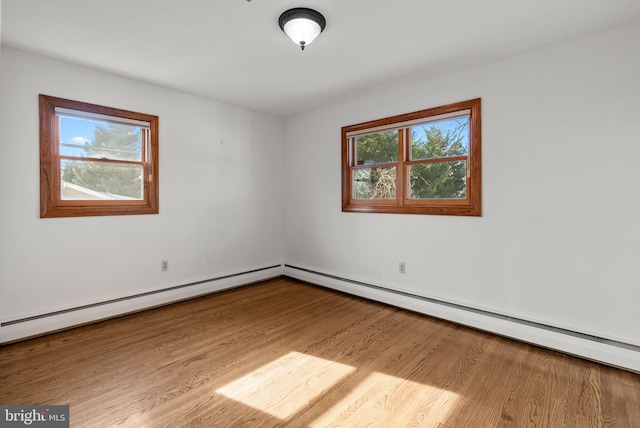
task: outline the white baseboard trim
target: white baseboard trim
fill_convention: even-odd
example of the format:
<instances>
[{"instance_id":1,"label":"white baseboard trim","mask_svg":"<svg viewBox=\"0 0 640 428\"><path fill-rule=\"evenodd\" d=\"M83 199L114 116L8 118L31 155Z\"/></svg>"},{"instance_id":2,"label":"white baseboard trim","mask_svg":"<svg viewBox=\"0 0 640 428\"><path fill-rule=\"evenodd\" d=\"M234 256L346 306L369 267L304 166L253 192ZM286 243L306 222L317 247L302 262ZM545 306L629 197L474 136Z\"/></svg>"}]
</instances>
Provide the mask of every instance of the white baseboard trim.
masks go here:
<instances>
[{"instance_id":1,"label":"white baseboard trim","mask_svg":"<svg viewBox=\"0 0 640 428\"><path fill-rule=\"evenodd\" d=\"M382 287L300 267L284 264L283 275L350 294L392 305L481 330L525 342L630 371L640 374L640 346L602 338L538 323L476 309L394 290L389 287Z\"/></svg>"},{"instance_id":2,"label":"white baseboard trim","mask_svg":"<svg viewBox=\"0 0 640 428\"><path fill-rule=\"evenodd\" d=\"M202 280L185 284L180 284L129 296L125 296L107 301L93 303L37 314L0 320L0 344L24 339L84 324L90 323L152 308L207 294L221 291L282 276L283 265L273 265Z\"/></svg>"}]
</instances>

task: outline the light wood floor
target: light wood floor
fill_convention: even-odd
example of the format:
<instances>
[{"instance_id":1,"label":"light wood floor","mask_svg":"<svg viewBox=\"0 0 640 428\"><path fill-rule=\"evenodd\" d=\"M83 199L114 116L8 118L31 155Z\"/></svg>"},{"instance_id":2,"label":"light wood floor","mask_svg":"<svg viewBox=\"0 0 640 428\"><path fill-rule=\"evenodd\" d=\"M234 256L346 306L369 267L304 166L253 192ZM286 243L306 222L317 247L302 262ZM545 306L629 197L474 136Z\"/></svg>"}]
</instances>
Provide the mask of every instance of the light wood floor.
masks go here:
<instances>
[{"instance_id":1,"label":"light wood floor","mask_svg":"<svg viewBox=\"0 0 640 428\"><path fill-rule=\"evenodd\" d=\"M289 426L294 427L534 427L640 427L640 376L391 307L286 279L275 280L216 294L11 345L0 347L0 404L70 404L71 427L259 427Z\"/></svg>"}]
</instances>

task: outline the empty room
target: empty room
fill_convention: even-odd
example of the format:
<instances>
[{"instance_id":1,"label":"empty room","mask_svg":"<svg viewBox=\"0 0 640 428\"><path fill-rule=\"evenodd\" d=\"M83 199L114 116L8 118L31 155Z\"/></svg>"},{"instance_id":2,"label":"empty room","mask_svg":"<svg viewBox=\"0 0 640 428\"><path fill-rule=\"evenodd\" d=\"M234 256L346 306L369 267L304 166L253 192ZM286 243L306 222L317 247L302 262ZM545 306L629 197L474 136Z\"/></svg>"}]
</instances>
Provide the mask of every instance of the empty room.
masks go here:
<instances>
[{"instance_id":1,"label":"empty room","mask_svg":"<svg viewBox=\"0 0 640 428\"><path fill-rule=\"evenodd\" d=\"M71 427L640 427L640 179L635 162L640 160L640 3L636 0L494 0L306 1L272 0L0 0L0 426Z\"/></svg>"}]
</instances>

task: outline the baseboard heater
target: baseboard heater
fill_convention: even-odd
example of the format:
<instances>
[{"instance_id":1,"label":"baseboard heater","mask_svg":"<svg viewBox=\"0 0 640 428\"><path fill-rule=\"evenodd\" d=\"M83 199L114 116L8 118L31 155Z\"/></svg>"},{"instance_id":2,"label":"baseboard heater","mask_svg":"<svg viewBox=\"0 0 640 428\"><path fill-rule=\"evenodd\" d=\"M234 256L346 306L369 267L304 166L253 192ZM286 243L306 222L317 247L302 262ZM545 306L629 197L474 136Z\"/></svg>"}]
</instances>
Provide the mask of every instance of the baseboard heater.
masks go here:
<instances>
[{"instance_id":1,"label":"baseboard heater","mask_svg":"<svg viewBox=\"0 0 640 428\"><path fill-rule=\"evenodd\" d=\"M495 320L504 321L522 326L555 333L628 351L633 351L639 353L638 358L640 358L640 346L633 344L597 336L551 325L528 320L454 303L410 293L347 278L292 265L284 264L284 275L300 280L293 272L296 271L321 277L347 284L352 284L366 289L378 291L427 303L468 313L490 318ZM627 370L638 371L632 368L609 363ZM486 330L494 334L506 336L498 332ZM573 354L583 358L593 359L583 355ZM538 346L549 347L542 344L530 342ZM291 275L287 275L287 270L291 270ZM474 328L485 329L466 324ZM522 340L517 337L509 336L518 340ZM313 283L312 279L307 281Z\"/></svg>"},{"instance_id":2,"label":"baseboard heater","mask_svg":"<svg viewBox=\"0 0 640 428\"><path fill-rule=\"evenodd\" d=\"M282 265L275 265L266 267L259 268L243 272L235 273L193 282L165 288L108 300L69 308L17 319L7 321L0 323L0 327L5 327L18 324L68 313L97 307L116 303L167 292L199 285L254 273L282 267Z\"/></svg>"}]
</instances>

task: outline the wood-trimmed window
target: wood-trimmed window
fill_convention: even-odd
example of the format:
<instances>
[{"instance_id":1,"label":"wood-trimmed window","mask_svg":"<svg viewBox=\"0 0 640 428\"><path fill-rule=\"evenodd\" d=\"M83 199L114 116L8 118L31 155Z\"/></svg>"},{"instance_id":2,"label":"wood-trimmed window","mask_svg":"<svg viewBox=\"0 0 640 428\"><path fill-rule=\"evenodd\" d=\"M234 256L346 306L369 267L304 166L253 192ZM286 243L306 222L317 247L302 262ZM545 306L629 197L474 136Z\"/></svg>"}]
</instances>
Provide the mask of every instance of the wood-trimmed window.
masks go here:
<instances>
[{"instance_id":1,"label":"wood-trimmed window","mask_svg":"<svg viewBox=\"0 0 640 428\"><path fill-rule=\"evenodd\" d=\"M481 216L481 99L466 101L348 126L342 127L342 211L349 212L428 214L472 216Z\"/></svg>"},{"instance_id":2,"label":"wood-trimmed window","mask_svg":"<svg viewBox=\"0 0 640 428\"><path fill-rule=\"evenodd\" d=\"M158 117L151 115L43 95L39 95L40 125L40 217L98 216L158 213Z\"/></svg>"}]
</instances>

